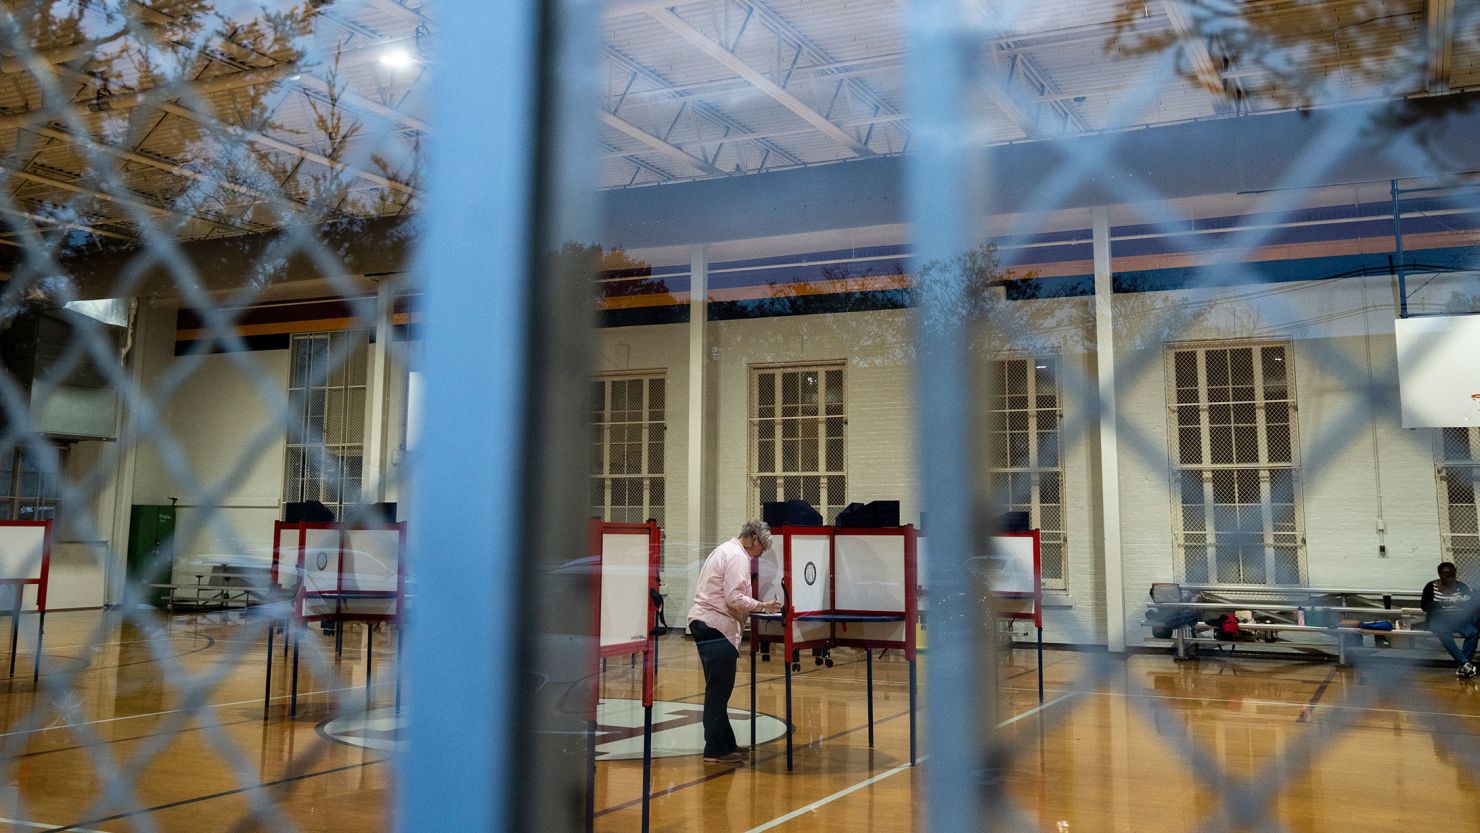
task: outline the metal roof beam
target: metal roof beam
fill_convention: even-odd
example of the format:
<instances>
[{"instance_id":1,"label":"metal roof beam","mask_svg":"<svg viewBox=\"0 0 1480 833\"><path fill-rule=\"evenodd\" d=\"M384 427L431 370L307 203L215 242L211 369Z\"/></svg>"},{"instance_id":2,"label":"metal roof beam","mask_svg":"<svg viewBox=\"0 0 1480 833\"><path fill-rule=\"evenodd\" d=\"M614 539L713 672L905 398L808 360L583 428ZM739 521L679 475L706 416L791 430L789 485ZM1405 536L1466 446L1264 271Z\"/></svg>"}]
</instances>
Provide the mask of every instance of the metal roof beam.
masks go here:
<instances>
[{"instance_id":1,"label":"metal roof beam","mask_svg":"<svg viewBox=\"0 0 1480 833\"><path fill-rule=\"evenodd\" d=\"M725 173L707 161L661 139L602 109L599 114L603 123L663 154L698 170L703 173L714 176L721 176Z\"/></svg>"},{"instance_id":2,"label":"metal roof beam","mask_svg":"<svg viewBox=\"0 0 1480 833\"><path fill-rule=\"evenodd\" d=\"M748 4L754 11L761 23L783 39L802 49L803 53L814 63L828 65L837 63L834 58L788 21L775 12L761 0L749 0ZM899 111L861 80L851 77L847 84L858 98L877 108L883 115L897 115ZM898 125L901 131L905 131L904 125Z\"/></svg>"},{"instance_id":3,"label":"metal roof beam","mask_svg":"<svg viewBox=\"0 0 1480 833\"><path fill-rule=\"evenodd\" d=\"M1454 21L1454 0L1427 0L1426 7L1426 62L1425 89L1431 92L1441 92L1449 90L1453 49Z\"/></svg>"},{"instance_id":4,"label":"metal roof beam","mask_svg":"<svg viewBox=\"0 0 1480 833\"><path fill-rule=\"evenodd\" d=\"M1199 33L1183 0L1163 0L1162 6L1179 43L1187 55L1195 75L1202 87L1210 94L1215 112L1219 114L1230 114L1234 109L1219 69L1204 38Z\"/></svg>"},{"instance_id":5,"label":"metal roof beam","mask_svg":"<svg viewBox=\"0 0 1480 833\"><path fill-rule=\"evenodd\" d=\"M868 147L809 106L682 19L669 8L649 12L649 16L669 29L716 61L751 83L754 87L816 128L825 135L843 145L858 156L872 156L873 152Z\"/></svg>"},{"instance_id":6,"label":"metal roof beam","mask_svg":"<svg viewBox=\"0 0 1480 833\"><path fill-rule=\"evenodd\" d=\"M673 98L682 99L690 104L690 109L716 126L732 131L735 135L730 138L736 141L748 141L793 165L803 165L803 161L780 146L762 137L753 138L756 134L750 128L730 117L711 104L693 97L686 91L675 89L669 79L608 44L604 48L607 57L623 68L638 75Z\"/></svg>"}]
</instances>

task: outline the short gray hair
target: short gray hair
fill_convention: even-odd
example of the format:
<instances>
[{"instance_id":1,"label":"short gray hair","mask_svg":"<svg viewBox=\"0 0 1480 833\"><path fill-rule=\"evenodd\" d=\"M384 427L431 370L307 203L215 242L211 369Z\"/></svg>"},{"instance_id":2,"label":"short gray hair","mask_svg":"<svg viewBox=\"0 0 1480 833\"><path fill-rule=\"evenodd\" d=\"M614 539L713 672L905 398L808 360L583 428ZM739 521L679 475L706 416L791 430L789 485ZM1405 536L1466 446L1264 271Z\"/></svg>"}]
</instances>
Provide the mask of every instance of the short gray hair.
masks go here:
<instances>
[{"instance_id":1,"label":"short gray hair","mask_svg":"<svg viewBox=\"0 0 1480 833\"><path fill-rule=\"evenodd\" d=\"M765 548L769 548L771 541L771 532L767 523L758 519L750 519L743 524L738 537L751 537L757 539Z\"/></svg>"}]
</instances>

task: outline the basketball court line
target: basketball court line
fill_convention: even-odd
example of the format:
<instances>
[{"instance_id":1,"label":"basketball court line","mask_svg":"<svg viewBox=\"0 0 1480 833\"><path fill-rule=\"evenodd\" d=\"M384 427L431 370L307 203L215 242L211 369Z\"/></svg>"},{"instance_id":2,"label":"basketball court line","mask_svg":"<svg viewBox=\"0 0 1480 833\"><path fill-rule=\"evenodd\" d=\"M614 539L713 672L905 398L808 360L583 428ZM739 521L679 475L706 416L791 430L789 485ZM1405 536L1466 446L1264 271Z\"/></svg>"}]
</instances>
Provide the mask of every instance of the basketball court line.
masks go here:
<instances>
[{"instance_id":1,"label":"basketball court line","mask_svg":"<svg viewBox=\"0 0 1480 833\"><path fill-rule=\"evenodd\" d=\"M71 827L59 828L53 824L7 818L0 818L0 824L37 830L55 830L59 829L71 831L75 833L106 833L108 832L86 828Z\"/></svg>"},{"instance_id":2,"label":"basketball court line","mask_svg":"<svg viewBox=\"0 0 1480 833\"><path fill-rule=\"evenodd\" d=\"M720 778L734 775L745 770L756 771L759 764L780 758L785 753L781 751L773 751L763 757L756 758L749 764L713 772L690 781L672 786L652 794L652 798L666 797L682 790ZM865 729L868 724L861 724L805 744L804 749L846 736ZM638 805L642 801L638 798L604 808L596 812L597 817ZM875 726L908 716L908 709L876 720ZM784 742L784 737L769 742L765 745Z\"/></svg>"},{"instance_id":3,"label":"basketball court line","mask_svg":"<svg viewBox=\"0 0 1480 833\"><path fill-rule=\"evenodd\" d=\"M212 704L206 704L190 709L175 709L73 723L42 727L31 730L0 733L0 738L22 735L28 735L83 726L97 725L115 722L176 714L185 711L199 711L262 703L262 698ZM337 693L347 691L363 691L365 686L358 685L338 688L299 692L299 698L318 694ZM291 694L272 696L271 701L289 699ZM394 682L374 683L376 688L395 684Z\"/></svg>"},{"instance_id":4,"label":"basketball court line","mask_svg":"<svg viewBox=\"0 0 1480 833\"><path fill-rule=\"evenodd\" d=\"M914 767L908 763L904 763L834 793L749 830L745 833L762 833L775 828L789 821L810 813L826 805ZM1079 692L1071 691L997 724L997 728L1002 728L1039 713L1054 705L1077 696ZM929 758L929 752L919 757L920 764Z\"/></svg>"},{"instance_id":5,"label":"basketball court line","mask_svg":"<svg viewBox=\"0 0 1480 833\"><path fill-rule=\"evenodd\" d=\"M1228 703L1263 706L1280 706L1295 709L1335 709L1417 716L1480 719L1480 714L1427 711L1421 710L1322 703L1315 704L1257 698L1230 698L1116 692L1078 690L1070 692L1083 695L1127 698ZM1037 690L1018 687L1004 687L1016 691L1035 691ZM1061 689L1049 688L1045 691L1065 691Z\"/></svg>"},{"instance_id":6,"label":"basketball court line","mask_svg":"<svg viewBox=\"0 0 1480 833\"><path fill-rule=\"evenodd\" d=\"M107 833L75 826L79 824L93 824L125 819L158 812L205 801L283 785L325 775L366 768L387 762L387 757L369 761L275 779L250 786L245 786L161 804L99 818L81 821L71 825L38 828L50 833Z\"/></svg>"}]
</instances>

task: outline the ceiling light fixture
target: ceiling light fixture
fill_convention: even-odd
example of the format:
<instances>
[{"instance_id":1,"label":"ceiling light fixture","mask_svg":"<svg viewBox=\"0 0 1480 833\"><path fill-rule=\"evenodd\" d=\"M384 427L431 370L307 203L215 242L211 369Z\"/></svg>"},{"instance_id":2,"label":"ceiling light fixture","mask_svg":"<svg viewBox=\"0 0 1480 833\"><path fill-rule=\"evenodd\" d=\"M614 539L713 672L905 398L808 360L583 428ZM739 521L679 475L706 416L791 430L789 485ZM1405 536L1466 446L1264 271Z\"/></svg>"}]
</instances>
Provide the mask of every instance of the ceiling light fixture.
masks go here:
<instances>
[{"instance_id":1,"label":"ceiling light fixture","mask_svg":"<svg viewBox=\"0 0 1480 833\"><path fill-rule=\"evenodd\" d=\"M415 59L408 50L402 47L392 47L380 55L379 62L388 67L395 69L405 69L415 65Z\"/></svg>"}]
</instances>

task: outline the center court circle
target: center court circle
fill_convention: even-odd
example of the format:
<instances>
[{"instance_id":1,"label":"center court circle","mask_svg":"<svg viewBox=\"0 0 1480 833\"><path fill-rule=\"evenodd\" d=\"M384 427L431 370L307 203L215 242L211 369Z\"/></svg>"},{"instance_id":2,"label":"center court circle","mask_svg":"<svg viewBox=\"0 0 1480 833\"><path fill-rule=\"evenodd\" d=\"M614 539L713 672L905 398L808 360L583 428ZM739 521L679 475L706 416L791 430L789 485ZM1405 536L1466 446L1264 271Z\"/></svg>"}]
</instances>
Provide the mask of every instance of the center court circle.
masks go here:
<instances>
[{"instance_id":1,"label":"center court circle","mask_svg":"<svg viewBox=\"0 0 1480 833\"><path fill-rule=\"evenodd\" d=\"M643 709L640 699L603 699L598 706L596 759L600 761L641 759L643 744ZM362 714L339 717L325 722L318 728L324 736L344 744L388 752L402 751L404 744L403 732L407 713L396 714L394 707L385 707ZM703 752L702 703L655 701L653 711L653 758L695 756ZM764 744L785 737L786 723L771 715L758 712L756 719L756 745ZM743 745L750 742L749 711L730 708L729 717L737 739Z\"/></svg>"}]
</instances>

